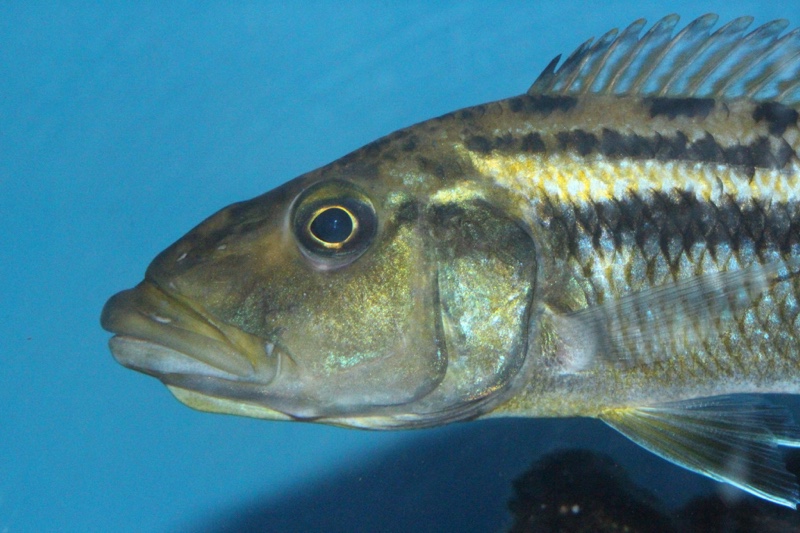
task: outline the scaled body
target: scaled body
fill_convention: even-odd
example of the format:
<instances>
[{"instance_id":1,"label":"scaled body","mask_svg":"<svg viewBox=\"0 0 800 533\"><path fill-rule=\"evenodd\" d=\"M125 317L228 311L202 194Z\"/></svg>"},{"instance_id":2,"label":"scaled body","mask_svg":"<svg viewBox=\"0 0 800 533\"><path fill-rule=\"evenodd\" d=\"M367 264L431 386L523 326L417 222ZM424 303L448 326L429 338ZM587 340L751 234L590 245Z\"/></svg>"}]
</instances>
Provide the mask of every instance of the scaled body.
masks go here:
<instances>
[{"instance_id":1,"label":"scaled body","mask_svg":"<svg viewBox=\"0 0 800 533\"><path fill-rule=\"evenodd\" d=\"M260 197L221 210L157 257L139 287L114 296L103 311L103 326L117 334L110 345L120 363L160 378L181 401L200 409L276 419L296 419L367 428L422 427L484 416L589 416L601 418L638 443L675 462L787 506L798 502L798 482L783 469L776 445L800 446L800 435L785 412L760 400L754 393L800 394L800 129L800 37L797 31L782 35L787 23L778 20L745 34L750 19L738 19L711 34L716 17L706 15L675 34L676 17L666 17L640 38L643 20L579 48L557 71L553 62L525 95L460 111L401 130Z\"/></svg>"}]
</instances>

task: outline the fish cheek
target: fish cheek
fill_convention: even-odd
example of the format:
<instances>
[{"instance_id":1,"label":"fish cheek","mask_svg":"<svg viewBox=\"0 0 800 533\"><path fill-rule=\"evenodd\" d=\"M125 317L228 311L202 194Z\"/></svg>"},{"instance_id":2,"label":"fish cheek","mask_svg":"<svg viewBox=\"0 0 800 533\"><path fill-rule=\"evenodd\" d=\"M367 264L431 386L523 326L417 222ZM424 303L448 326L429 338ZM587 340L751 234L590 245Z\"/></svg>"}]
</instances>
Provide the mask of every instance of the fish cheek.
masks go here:
<instances>
[{"instance_id":1,"label":"fish cheek","mask_svg":"<svg viewBox=\"0 0 800 533\"><path fill-rule=\"evenodd\" d=\"M315 406L317 415L327 415L367 413L373 407L404 404L425 395L442 380L446 363L444 354L438 345L434 271L424 248L423 232L414 224L404 224L386 230L363 256L346 267L325 271L309 271L297 280L297 292L291 313L284 314L280 337L295 362L297 384L306 402Z\"/></svg>"},{"instance_id":2,"label":"fish cheek","mask_svg":"<svg viewBox=\"0 0 800 533\"><path fill-rule=\"evenodd\" d=\"M447 373L437 392L434 409L487 397L506 387L525 361L530 311L535 288L536 256L532 240L523 227L516 221L486 202L475 201L468 203L450 204L434 207L434 237L437 249L436 257L440 314L448 359Z\"/></svg>"}]
</instances>

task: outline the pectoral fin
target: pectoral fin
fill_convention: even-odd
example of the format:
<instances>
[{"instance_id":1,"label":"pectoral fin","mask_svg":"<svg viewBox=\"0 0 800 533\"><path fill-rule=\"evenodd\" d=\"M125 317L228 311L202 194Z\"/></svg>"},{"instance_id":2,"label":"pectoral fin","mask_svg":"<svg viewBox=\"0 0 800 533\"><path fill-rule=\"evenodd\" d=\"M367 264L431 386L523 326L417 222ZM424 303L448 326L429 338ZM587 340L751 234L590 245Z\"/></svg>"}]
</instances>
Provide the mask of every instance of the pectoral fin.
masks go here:
<instances>
[{"instance_id":1,"label":"pectoral fin","mask_svg":"<svg viewBox=\"0 0 800 533\"><path fill-rule=\"evenodd\" d=\"M739 319L746 310L757 303L762 294L776 283L786 282L799 273L800 265L797 261L774 261L763 264L756 264L736 270L708 273L690 278L653 287L555 318L559 335L564 345L562 351L567 354L563 371L567 373L584 370L604 361L619 366L630 366L649 363L693 352L702 343L712 341L714 336L730 327L723 322Z\"/></svg>"},{"instance_id":2,"label":"pectoral fin","mask_svg":"<svg viewBox=\"0 0 800 533\"><path fill-rule=\"evenodd\" d=\"M757 396L751 395L735 395L695 399L643 407L613 409L600 414L601 419L633 441L663 458L716 480L728 483L765 499L794 509L800 501L800 490L796 477L786 470L778 445L800 447L800 432L785 408L776 406Z\"/></svg>"}]
</instances>

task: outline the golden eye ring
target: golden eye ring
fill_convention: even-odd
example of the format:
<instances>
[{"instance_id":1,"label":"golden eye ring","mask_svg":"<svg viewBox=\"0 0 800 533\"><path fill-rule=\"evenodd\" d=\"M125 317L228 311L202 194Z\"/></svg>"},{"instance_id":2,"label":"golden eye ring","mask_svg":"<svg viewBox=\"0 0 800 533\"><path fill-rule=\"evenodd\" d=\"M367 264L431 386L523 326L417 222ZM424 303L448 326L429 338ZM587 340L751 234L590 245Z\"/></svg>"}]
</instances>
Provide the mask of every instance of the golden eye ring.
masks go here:
<instances>
[{"instance_id":1,"label":"golden eye ring","mask_svg":"<svg viewBox=\"0 0 800 533\"><path fill-rule=\"evenodd\" d=\"M359 220L346 206L334 204L321 207L314 211L309 219L305 229L308 236L320 245L330 250L339 250L358 235L359 227Z\"/></svg>"},{"instance_id":2,"label":"golden eye ring","mask_svg":"<svg viewBox=\"0 0 800 533\"><path fill-rule=\"evenodd\" d=\"M293 203L291 215L293 233L297 244L304 257L317 269L337 269L353 262L369 248L378 231L378 218L375 208L367 195L356 185L348 181L336 179L317 183L302 192Z\"/></svg>"}]
</instances>

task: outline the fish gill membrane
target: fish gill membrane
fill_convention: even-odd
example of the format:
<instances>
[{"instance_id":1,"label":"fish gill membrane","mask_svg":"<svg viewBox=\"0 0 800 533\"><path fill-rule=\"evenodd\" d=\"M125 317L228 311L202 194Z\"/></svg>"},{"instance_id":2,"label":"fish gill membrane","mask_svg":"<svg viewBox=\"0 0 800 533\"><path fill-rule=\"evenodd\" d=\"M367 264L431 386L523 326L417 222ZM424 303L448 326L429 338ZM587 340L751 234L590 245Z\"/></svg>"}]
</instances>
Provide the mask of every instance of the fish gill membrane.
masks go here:
<instances>
[{"instance_id":1,"label":"fish gill membrane","mask_svg":"<svg viewBox=\"0 0 800 533\"><path fill-rule=\"evenodd\" d=\"M677 31L678 16L670 15L646 30L643 19L583 44L561 64L554 58L525 94L455 112L400 130L261 196L223 208L156 257L138 286L113 296L104 307L100 323L114 334L109 348L120 364L160 379L180 401L196 409L276 420L296 420L370 429L417 428L491 416L599 418L635 442L669 461L792 509L800 499L797 480L785 468L779 447L800 447L800 434L787 409L769 403L764 394L800 394L800 129L800 32L779 19L749 31L753 19L744 16L714 30L718 17L707 14Z\"/></svg>"}]
</instances>

